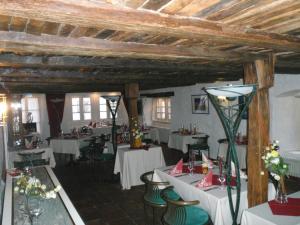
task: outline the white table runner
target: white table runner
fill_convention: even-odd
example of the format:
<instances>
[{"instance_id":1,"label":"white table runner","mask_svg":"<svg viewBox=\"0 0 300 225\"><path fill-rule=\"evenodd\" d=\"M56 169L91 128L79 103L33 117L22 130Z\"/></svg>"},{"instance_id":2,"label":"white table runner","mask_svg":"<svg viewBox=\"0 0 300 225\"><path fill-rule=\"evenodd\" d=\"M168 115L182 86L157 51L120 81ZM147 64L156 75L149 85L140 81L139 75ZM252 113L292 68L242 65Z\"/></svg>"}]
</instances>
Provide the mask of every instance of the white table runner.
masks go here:
<instances>
[{"instance_id":1,"label":"white table runner","mask_svg":"<svg viewBox=\"0 0 300 225\"><path fill-rule=\"evenodd\" d=\"M155 169L160 167L165 166L165 162L161 147L159 146L153 146L148 149L150 150L136 149L131 149L128 147L118 148L115 162L114 171L115 174L120 173L121 184L123 189L129 189L133 186L144 184L140 181L140 176L144 173Z\"/></svg>"}]
</instances>

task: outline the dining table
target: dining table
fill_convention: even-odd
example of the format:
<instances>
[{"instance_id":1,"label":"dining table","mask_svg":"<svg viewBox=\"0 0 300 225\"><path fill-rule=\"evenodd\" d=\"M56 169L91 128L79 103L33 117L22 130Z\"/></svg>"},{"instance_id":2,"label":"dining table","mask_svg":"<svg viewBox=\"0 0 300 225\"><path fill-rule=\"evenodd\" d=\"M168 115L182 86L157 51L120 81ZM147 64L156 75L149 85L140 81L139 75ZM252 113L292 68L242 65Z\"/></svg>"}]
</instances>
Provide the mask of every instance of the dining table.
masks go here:
<instances>
[{"instance_id":1,"label":"dining table","mask_svg":"<svg viewBox=\"0 0 300 225\"><path fill-rule=\"evenodd\" d=\"M104 134L104 135L111 134L112 130L112 126L100 126L102 127L98 127L92 128L92 130L94 135L100 136Z\"/></svg>"},{"instance_id":2,"label":"dining table","mask_svg":"<svg viewBox=\"0 0 300 225\"><path fill-rule=\"evenodd\" d=\"M193 144L197 143L198 139L196 138L200 137L204 137L208 134L203 133L191 134L182 134L179 132L173 132L169 134L168 147L170 148L179 150L183 152L183 153L187 153L188 152L188 148L187 145L189 144Z\"/></svg>"},{"instance_id":3,"label":"dining table","mask_svg":"<svg viewBox=\"0 0 300 225\"><path fill-rule=\"evenodd\" d=\"M159 129L154 127L149 127L147 128L142 131L144 136L144 138L151 139L152 141L157 143L160 144L160 140Z\"/></svg>"},{"instance_id":4,"label":"dining table","mask_svg":"<svg viewBox=\"0 0 300 225\"><path fill-rule=\"evenodd\" d=\"M6 178L6 182L4 198L4 203L2 221L2 225L29 225L33 224L48 225L84 225L83 221L72 203L62 187L57 194L56 198L52 199L41 199L40 202L41 214L35 217L31 220L28 214L26 206L26 200L25 195L14 191L16 185L16 181L17 177L13 177L7 173ZM32 168L32 176L34 176L40 180L42 184L45 184L48 188L52 189L60 184L60 183L50 167L46 166L44 167L38 167Z\"/></svg>"},{"instance_id":5,"label":"dining table","mask_svg":"<svg viewBox=\"0 0 300 225\"><path fill-rule=\"evenodd\" d=\"M242 216L241 225L254 225L252 224L259 225L300 225L300 216L278 215L274 215L272 212L270 207L268 203L264 203L248 209L244 211ZM300 198L300 191L299 191L292 194L288 195L288 197L295 198Z\"/></svg>"},{"instance_id":6,"label":"dining table","mask_svg":"<svg viewBox=\"0 0 300 225\"><path fill-rule=\"evenodd\" d=\"M69 154L76 157L74 158L76 159L80 157L80 148L84 147L89 145L89 144L88 140L92 138L92 136L88 135L83 135L79 137L62 137L54 138L50 140L50 146L53 150L54 153Z\"/></svg>"},{"instance_id":7,"label":"dining table","mask_svg":"<svg viewBox=\"0 0 300 225\"><path fill-rule=\"evenodd\" d=\"M169 173L174 166L170 166L166 167L155 169L153 179L155 181L168 181L170 185L174 186L174 190L180 195L182 199L186 201L199 200L200 204L196 207L200 207L206 211L209 215L214 225L232 225L232 220L229 204L229 199L227 194L227 190L217 185L204 188L200 188L196 187L197 183L205 176L204 174L196 173L191 174L187 173L183 173L175 176ZM241 217L243 211L248 208L247 189L247 179L241 179L241 187L240 204L237 222L240 223ZM274 185L270 183L268 187L268 198L273 199L275 195L275 190ZM232 198L234 203L236 200L236 190L234 186L232 192L233 193ZM215 167L212 169L214 174L218 174L218 169L219 168ZM195 162L195 166L200 165L200 161Z\"/></svg>"},{"instance_id":8,"label":"dining table","mask_svg":"<svg viewBox=\"0 0 300 225\"><path fill-rule=\"evenodd\" d=\"M235 144L237 156L239 163L240 170L241 169L246 169L247 165L246 161L247 151L247 145L239 144ZM228 147L228 144L226 143L222 143L219 145L219 149L218 156L223 158L225 161L226 159Z\"/></svg>"},{"instance_id":9,"label":"dining table","mask_svg":"<svg viewBox=\"0 0 300 225\"><path fill-rule=\"evenodd\" d=\"M19 148L15 148L9 149L8 154L8 164L9 168L13 168L14 166L14 162L17 161L19 162L23 160L22 156L18 153L27 154L38 153L43 152L41 156L42 159L49 160L49 165L52 169L53 168L56 166L56 163L52 148L47 146L41 146L41 147L30 149Z\"/></svg>"},{"instance_id":10,"label":"dining table","mask_svg":"<svg viewBox=\"0 0 300 225\"><path fill-rule=\"evenodd\" d=\"M126 146L118 146L114 168L114 174L120 173L120 179L121 185L124 190L129 189L133 186L139 185L143 184L139 177L144 173L166 165L161 146L151 145L146 149L140 148L142 149L132 149L129 145L125 147Z\"/></svg>"}]
</instances>

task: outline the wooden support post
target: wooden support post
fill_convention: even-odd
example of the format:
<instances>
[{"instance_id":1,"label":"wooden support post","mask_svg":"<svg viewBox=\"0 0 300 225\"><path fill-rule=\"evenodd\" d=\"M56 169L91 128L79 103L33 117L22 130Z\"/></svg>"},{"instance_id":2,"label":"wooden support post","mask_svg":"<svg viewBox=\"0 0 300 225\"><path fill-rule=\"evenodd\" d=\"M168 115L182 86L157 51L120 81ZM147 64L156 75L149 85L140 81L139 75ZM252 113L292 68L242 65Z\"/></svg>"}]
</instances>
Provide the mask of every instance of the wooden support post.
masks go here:
<instances>
[{"instance_id":1,"label":"wooden support post","mask_svg":"<svg viewBox=\"0 0 300 225\"><path fill-rule=\"evenodd\" d=\"M133 124L132 125L133 119L139 120L138 119L138 112L137 101L139 93L139 84L135 83L131 83L129 84L125 84L125 96L127 104L127 108L129 121L129 127L130 131L132 130ZM133 136L131 131L130 133L130 144L132 147L134 138Z\"/></svg>"},{"instance_id":2,"label":"wooden support post","mask_svg":"<svg viewBox=\"0 0 300 225\"><path fill-rule=\"evenodd\" d=\"M272 54L268 60L257 60L253 63L244 64L244 80L246 84L258 84L257 93L254 97L249 107L248 130L248 152L247 156L248 174L248 205L251 207L267 201L268 185L268 173L265 168L263 161L261 158L264 152L265 148L269 143L269 126L270 122L269 109L269 88L273 86L274 76L274 58ZM260 175L263 170L264 175Z\"/></svg>"}]
</instances>

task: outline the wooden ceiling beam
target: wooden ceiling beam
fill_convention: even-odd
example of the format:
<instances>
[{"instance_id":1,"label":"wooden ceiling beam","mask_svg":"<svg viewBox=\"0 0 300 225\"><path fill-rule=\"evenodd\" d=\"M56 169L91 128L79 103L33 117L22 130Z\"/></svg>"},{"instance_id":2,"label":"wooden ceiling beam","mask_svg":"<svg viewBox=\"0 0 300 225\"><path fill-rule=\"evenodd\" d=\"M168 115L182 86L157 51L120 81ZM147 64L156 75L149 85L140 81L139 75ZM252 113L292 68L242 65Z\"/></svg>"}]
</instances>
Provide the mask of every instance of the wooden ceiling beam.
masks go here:
<instances>
[{"instance_id":1,"label":"wooden ceiling beam","mask_svg":"<svg viewBox=\"0 0 300 225\"><path fill-rule=\"evenodd\" d=\"M90 68L88 69L94 68L99 69L103 68L126 69L142 69L146 71L152 70L159 71L191 71L204 72L210 69L216 69L216 62L210 65L211 64L202 65L201 61L198 63L193 60L189 62L188 60L175 60L171 61L157 60L131 59L127 58L97 57L66 56L45 56L23 55L18 55L10 53L4 53L0 55L0 67L15 67L46 68L69 69ZM241 74L242 72L242 67L238 64L220 63L219 66L224 70L233 71L237 68L241 68Z\"/></svg>"},{"instance_id":2,"label":"wooden ceiling beam","mask_svg":"<svg viewBox=\"0 0 300 225\"><path fill-rule=\"evenodd\" d=\"M232 73L219 74L214 71L209 71L201 73L194 72L194 73L186 72L188 73L179 73L173 72L162 74L158 72L156 73L146 73L143 71L131 72L127 72L122 70L118 71L95 71L89 72L56 70L54 71L50 70L32 69L7 69L2 68L0 71L0 81L5 82L30 82L34 83L38 82L51 83L92 83L108 84L121 83L121 84L133 82L154 83L159 83L163 82L170 83L180 83L184 84L186 80L187 81L195 82L199 80L199 79L204 80L206 79L212 81L222 77L236 79L240 78L239 73Z\"/></svg>"},{"instance_id":3,"label":"wooden ceiling beam","mask_svg":"<svg viewBox=\"0 0 300 225\"><path fill-rule=\"evenodd\" d=\"M103 3L85 0L79 1L53 0L28 0L24 1L14 0L0 2L0 14L10 16L15 16L52 22L68 24L75 26L102 28L105 27L110 29L134 32L179 37L177 38L200 39L209 39L210 41L232 43L238 45L246 45L256 47L268 48L281 51L289 51L300 52L300 43L299 38L276 34L268 33L253 29L230 26L223 24L200 19L194 19L185 17L173 16L152 12L135 10L127 8L117 8L111 5Z\"/></svg>"},{"instance_id":4,"label":"wooden ceiling beam","mask_svg":"<svg viewBox=\"0 0 300 225\"><path fill-rule=\"evenodd\" d=\"M116 42L105 40L90 38L68 38L48 35L44 36L37 36L20 32L14 32L0 31L0 51L5 52L40 54L70 55L87 56L95 56L118 57L140 58L157 59L198 59L217 60L226 62L227 61L248 61L251 59L260 57L251 55L235 53L228 53L201 47L197 47L189 48L185 47L156 45L135 43L130 43Z\"/></svg>"}]
</instances>

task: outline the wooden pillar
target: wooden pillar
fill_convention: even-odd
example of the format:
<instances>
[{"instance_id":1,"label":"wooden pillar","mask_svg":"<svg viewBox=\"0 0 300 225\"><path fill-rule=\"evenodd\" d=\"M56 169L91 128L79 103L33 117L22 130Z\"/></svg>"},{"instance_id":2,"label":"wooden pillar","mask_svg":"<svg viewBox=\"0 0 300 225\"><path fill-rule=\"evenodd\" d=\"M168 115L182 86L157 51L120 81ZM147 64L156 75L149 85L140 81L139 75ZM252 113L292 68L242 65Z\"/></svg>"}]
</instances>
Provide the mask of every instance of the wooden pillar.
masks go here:
<instances>
[{"instance_id":1,"label":"wooden pillar","mask_svg":"<svg viewBox=\"0 0 300 225\"><path fill-rule=\"evenodd\" d=\"M137 101L139 94L139 85L136 83L132 83L128 84L125 84L125 96L127 104L128 117L129 121L129 129L131 130L133 126L132 125L133 118L137 120L138 122L138 112ZM132 146L134 138L132 137L132 133L131 131L130 134L130 145Z\"/></svg>"},{"instance_id":2,"label":"wooden pillar","mask_svg":"<svg viewBox=\"0 0 300 225\"><path fill-rule=\"evenodd\" d=\"M247 155L248 175L248 200L249 208L267 201L268 185L268 173L265 168L263 161L261 157L264 153L265 147L270 143L269 132L270 117L269 112L269 88L273 86L274 76L274 58L272 54L268 60L257 60L253 63L244 64L244 80L246 84L258 84L257 93L254 97L249 107L248 130L248 151ZM261 174L262 171L264 175Z\"/></svg>"}]
</instances>

